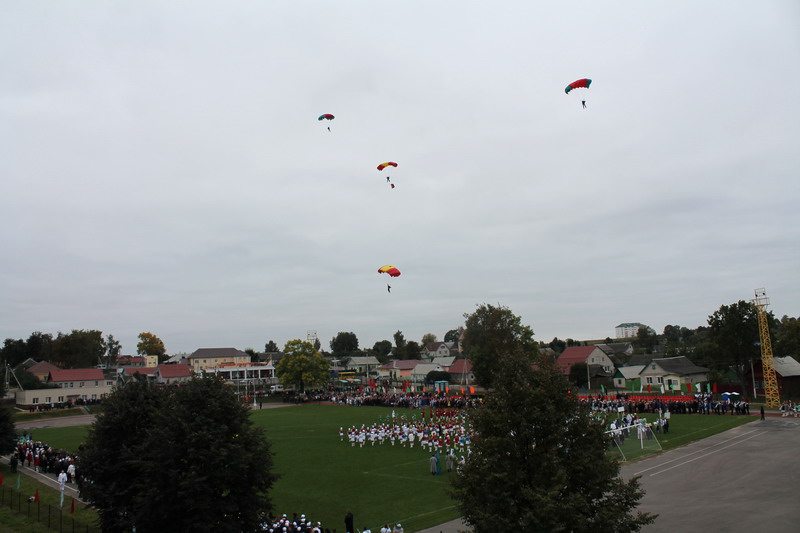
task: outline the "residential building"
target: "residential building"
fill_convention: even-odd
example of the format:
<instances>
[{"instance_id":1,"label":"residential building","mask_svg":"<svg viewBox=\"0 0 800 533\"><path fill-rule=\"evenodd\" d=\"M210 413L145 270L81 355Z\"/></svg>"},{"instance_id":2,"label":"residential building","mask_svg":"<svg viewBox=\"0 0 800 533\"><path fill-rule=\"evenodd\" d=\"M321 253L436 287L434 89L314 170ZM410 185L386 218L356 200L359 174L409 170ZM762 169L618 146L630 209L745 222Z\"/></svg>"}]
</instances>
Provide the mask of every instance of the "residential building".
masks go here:
<instances>
[{"instance_id":1,"label":"residential building","mask_svg":"<svg viewBox=\"0 0 800 533\"><path fill-rule=\"evenodd\" d=\"M73 404L79 401L88 402L100 400L112 392L116 380L116 376L106 376L102 369L54 369L49 372L46 382L58 386L58 388L19 390L16 394L16 405L22 408L34 408L38 406L53 405Z\"/></svg>"},{"instance_id":2,"label":"residential building","mask_svg":"<svg viewBox=\"0 0 800 533\"><path fill-rule=\"evenodd\" d=\"M556 360L556 364L567 377L570 374L572 366L577 363L584 363L592 367L600 367L601 373L613 373L615 367L613 361L603 350L596 346L572 346L565 349Z\"/></svg>"},{"instance_id":3,"label":"residential building","mask_svg":"<svg viewBox=\"0 0 800 533\"><path fill-rule=\"evenodd\" d=\"M773 357L773 359L778 387L779 395L795 395L800 394L800 363L790 356L784 357ZM753 373L748 368L746 376L749 382L753 384L758 395L764 395L763 371L763 367L760 360L755 360L752 367Z\"/></svg>"},{"instance_id":4,"label":"residential building","mask_svg":"<svg viewBox=\"0 0 800 533\"><path fill-rule=\"evenodd\" d=\"M472 365L469 359L457 359L449 366L450 380L453 384L471 385L475 383L475 378L472 369Z\"/></svg>"},{"instance_id":5,"label":"residential building","mask_svg":"<svg viewBox=\"0 0 800 533\"><path fill-rule=\"evenodd\" d=\"M382 364L373 356L355 356L350 358L344 368L348 371L356 372L356 374L369 374L374 372Z\"/></svg>"},{"instance_id":6,"label":"residential building","mask_svg":"<svg viewBox=\"0 0 800 533\"><path fill-rule=\"evenodd\" d=\"M201 348L192 353L187 359L189 365L194 372L198 373L205 369L209 369L228 363L238 364L251 362L250 355L240 350L233 348Z\"/></svg>"},{"instance_id":7,"label":"residential building","mask_svg":"<svg viewBox=\"0 0 800 533\"><path fill-rule=\"evenodd\" d=\"M193 373L191 367L187 364L162 364L157 367L154 373L154 379L157 384L172 384L185 382L192 378Z\"/></svg>"},{"instance_id":8,"label":"residential building","mask_svg":"<svg viewBox=\"0 0 800 533\"><path fill-rule=\"evenodd\" d=\"M640 327L646 327L645 325L637 322L632 323L621 323L615 327L615 338L628 338L637 337L638 331Z\"/></svg>"},{"instance_id":9,"label":"residential building","mask_svg":"<svg viewBox=\"0 0 800 533\"><path fill-rule=\"evenodd\" d=\"M665 358L654 358L640 371L639 376L643 388L650 384L651 388L663 385L665 390L686 390L685 384L691 384L707 382L709 369L697 366L684 356Z\"/></svg>"}]
</instances>

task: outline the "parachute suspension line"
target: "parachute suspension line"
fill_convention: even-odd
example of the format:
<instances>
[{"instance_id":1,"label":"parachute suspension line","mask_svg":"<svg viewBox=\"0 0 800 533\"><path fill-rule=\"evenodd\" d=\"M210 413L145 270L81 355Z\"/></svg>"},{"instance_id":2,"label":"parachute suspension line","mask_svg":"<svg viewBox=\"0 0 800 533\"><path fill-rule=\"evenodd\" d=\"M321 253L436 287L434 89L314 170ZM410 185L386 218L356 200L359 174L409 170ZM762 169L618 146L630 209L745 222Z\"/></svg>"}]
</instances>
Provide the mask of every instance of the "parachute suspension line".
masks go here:
<instances>
[{"instance_id":1,"label":"parachute suspension line","mask_svg":"<svg viewBox=\"0 0 800 533\"><path fill-rule=\"evenodd\" d=\"M755 299L751 301L757 308L757 313L759 328L763 381L766 403L767 407L775 408L780 407L780 397L777 382L769 329L768 319L766 311L766 306L770 304L764 288L755 289Z\"/></svg>"}]
</instances>

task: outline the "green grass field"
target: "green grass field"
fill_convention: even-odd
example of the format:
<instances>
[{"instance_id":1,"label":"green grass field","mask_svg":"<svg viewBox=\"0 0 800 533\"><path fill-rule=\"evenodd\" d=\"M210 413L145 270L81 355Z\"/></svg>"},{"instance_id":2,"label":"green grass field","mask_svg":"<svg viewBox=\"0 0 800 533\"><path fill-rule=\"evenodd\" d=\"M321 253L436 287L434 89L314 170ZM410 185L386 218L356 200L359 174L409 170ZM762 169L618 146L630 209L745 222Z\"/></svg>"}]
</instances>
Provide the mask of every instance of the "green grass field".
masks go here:
<instances>
[{"instance_id":1,"label":"green grass field","mask_svg":"<svg viewBox=\"0 0 800 533\"><path fill-rule=\"evenodd\" d=\"M391 408L305 405L256 411L252 415L255 425L263 427L275 454L275 472L281 475L272 492L275 513L301 513L331 529L342 531L344 515L349 507L354 512L356 528L379 529L383 524L402 523L407 531L423 529L457 517L459 513L448 495L449 475L431 476L428 467L428 454L417 447L410 449L388 444L360 447L339 440L338 429L355 425L370 424L391 413ZM656 435L665 451L754 420L756 416L672 415L670 433ZM35 430L32 436L59 448L74 450L85 438L88 427L73 427ZM397 409L397 416L419 412Z\"/></svg>"}]
</instances>

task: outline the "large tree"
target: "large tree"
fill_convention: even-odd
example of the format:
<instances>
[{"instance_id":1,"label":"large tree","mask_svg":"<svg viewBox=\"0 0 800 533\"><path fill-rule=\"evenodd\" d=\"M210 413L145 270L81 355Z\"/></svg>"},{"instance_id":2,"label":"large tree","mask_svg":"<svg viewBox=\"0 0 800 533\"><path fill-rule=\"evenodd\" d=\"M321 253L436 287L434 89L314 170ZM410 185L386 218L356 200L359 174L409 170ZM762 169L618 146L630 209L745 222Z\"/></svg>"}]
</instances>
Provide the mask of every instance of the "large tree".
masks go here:
<instances>
[{"instance_id":1,"label":"large tree","mask_svg":"<svg viewBox=\"0 0 800 533\"><path fill-rule=\"evenodd\" d=\"M717 370L730 369L735 372L743 390L747 390L748 384L744 374L750 370L750 360L760 358L760 339L756 306L752 303L741 300L736 303L729 305L724 305L708 318L709 330L709 337L715 349L713 365Z\"/></svg>"},{"instance_id":2,"label":"large tree","mask_svg":"<svg viewBox=\"0 0 800 533\"><path fill-rule=\"evenodd\" d=\"M265 345L265 353L272 353L279 352L279 348L277 344L272 340L269 340Z\"/></svg>"},{"instance_id":3,"label":"large tree","mask_svg":"<svg viewBox=\"0 0 800 533\"><path fill-rule=\"evenodd\" d=\"M460 336L463 331L463 326L458 328L447 331L444 337L444 342L457 342Z\"/></svg>"},{"instance_id":4,"label":"large tree","mask_svg":"<svg viewBox=\"0 0 800 533\"><path fill-rule=\"evenodd\" d=\"M53 363L61 365L65 368L81 368L94 367L102 361L106 352L106 344L101 331L95 330L73 330L68 334L59 333L57 337L53 342Z\"/></svg>"},{"instance_id":5,"label":"large tree","mask_svg":"<svg viewBox=\"0 0 800 533\"><path fill-rule=\"evenodd\" d=\"M466 319L464 342L465 351L473 366L473 371L477 382L484 387L491 387L494 381L493 377L498 363L502 358L515 353L524 354L531 362L538 355L538 346L533 338L533 332L531 328L522 324L520 317L515 315L506 307L483 304L473 313L464 315Z\"/></svg>"},{"instance_id":6,"label":"large tree","mask_svg":"<svg viewBox=\"0 0 800 533\"><path fill-rule=\"evenodd\" d=\"M330 346L333 356L337 358L340 358L348 356L353 356L358 349L358 340L356 334L352 332L339 332L330 342Z\"/></svg>"},{"instance_id":7,"label":"large tree","mask_svg":"<svg viewBox=\"0 0 800 533\"><path fill-rule=\"evenodd\" d=\"M372 349L372 353L382 364L387 362L392 349L392 345L390 341L386 340L381 340L383 341L378 341L374 344Z\"/></svg>"},{"instance_id":8,"label":"large tree","mask_svg":"<svg viewBox=\"0 0 800 533\"><path fill-rule=\"evenodd\" d=\"M137 344L137 354L142 355L157 355L160 362L166 358L166 349L162 340L154 334L149 332L143 332L138 335L139 341Z\"/></svg>"},{"instance_id":9,"label":"large tree","mask_svg":"<svg viewBox=\"0 0 800 533\"><path fill-rule=\"evenodd\" d=\"M409 360L419 360L422 352L422 348L416 341L410 341L406 343L405 350L405 358Z\"/></svg>"},{"instance_id":10,"label":"large tree","mask_svg":"<svg viewBox=\"0 0 800 533\"><path fill-rule=\"evenodd\" d=\"M259 514L272 509L268 493L276 478L272 473L272 453L261 429L253 427L247 408L238 401L230 388L215 378L197 378L177 387L156 388L143 381L133 381L112 393L104 402L104 411L95 421L81 450L80 470L90 482L82 485L82 494L98 511L104 532L122 532L159 533L163 531L232 532L258 532Z\"/></svg>"},{"instance_id":11,"label":"large tree","mask_svg":"<svg viewBox=\"0 0 800 533\"><path fill-rule=\"evenodd\" d=\"M437 342L437 338L435 334L431 333L427 333L422 336L422 338L420 343L423 347L425 346L429 343Z\"/></svg>"},{"instance_id":12,"label":"large tree","mask_svg":"<svg viewBox=\"0 0 800 533\"><path fill-rule=\"evenodd\" d=\"M305 391L306 386L315 385L322 385L328 382L330 377L330 362L316 350L310 342L295 339L287 342L284 348L283 354L275 369L280 382L285 386L295 386L301 391Z\"/></svg>"},{"instance_id":13,"label":"large tree","mask_svg":"<svg viewBox=\"0 0 800 533\"><path fill-rule=\"evenodd\" d=\"M16 444L16 433L12 411L10 406L4 402L0 402L0 454L4 455L14 451ZM5 384L4 380L0 380L0 398L5 397Z\"/></svg>"},{"instance_id":14,"label":"large tree","mask_svg":"<svg viewBox=\"0 0 800 533\"><path fill-rule=\"evenodd\" d=\"M637 477L625 482L619 478L619 463L615 457L606 453L610 442L599 423L568 394L569 385L561 372L548 360L542 360L535 371L523 350L512 350L497 360L496 380L504 385L491 390L484 404L471 414L470 423L477 436L473 441L472 452L454 479L454 495L462 515L474 533L494 533L500 529L514 531L558 533L593 533L599 531L632 532L653 521L655 516L634 511L643 494Z\"/></svg>"},{"instance_id":15,"label":"large tree","mask_svg":"<svg viewBox=\"0 0 800 533\"><path fill-rule=\"evenodd\" d=\"M774 355L779 356L793 356L800 361L800 320L797 318L792 318L784 315L781 319L777 329L775 341Z\"/></svg>"},{"instance_id":16,"label":"large tree","mask_svg":"<svg viewBox=\"0 0 800 533\"><path fill-rule=\"evenodd\" d=\"M403 360L407 359L406 346L406 341L402 332L399 329L393 336L395 343L394 353L394 357L399 360Z\"/></svg>"}]
</instances>

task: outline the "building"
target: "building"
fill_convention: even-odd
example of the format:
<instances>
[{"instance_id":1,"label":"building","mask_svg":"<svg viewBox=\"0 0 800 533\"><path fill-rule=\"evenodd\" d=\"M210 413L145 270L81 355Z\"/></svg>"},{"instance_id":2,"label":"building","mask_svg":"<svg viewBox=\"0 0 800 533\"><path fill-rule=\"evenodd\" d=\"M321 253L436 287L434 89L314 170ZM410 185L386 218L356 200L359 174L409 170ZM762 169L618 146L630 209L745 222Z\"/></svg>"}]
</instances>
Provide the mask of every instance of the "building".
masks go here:
<instances>
[{"instance_id":1,"label":"building","mask_svg":"<svg viewBox=\"0 0 800 533\"><path fill-rule=\"evenodd\" d=\"M154 381L159 384L172 384L185 382L192 378L193 374L191 367L187 364L163 364L157 366L153 376Z\"/></svg>"},{"instance_id":2,"label":"building","mask_svg":"<svg viewBox=\"0 0 800 533\"><path fill-rule=\"evenodd\" d=\"M654 358L640 370L639 376L642 386L660 387L664 385L664 390L681 390L689 392L684 385L707 382L709 369L697 366L684 356L664 358Z\"/></svg>"},{"instance_id":3,"label":"building","mask_svg":"<svg viewBox=\"0 0 800 533\"><path fill-rule=\"evenodd\" d=\"M620 389L630 389L632 382L634 391L639 391L641 387L641 383L639 375L646 365L634 365L632 366L626 366L618 367L613 377L613 383L615 388Z\"/></svg>"},{"instance_id":4,"label":"building","mask_svg":"<svg viewBox=\"0 0 800 533\"><path fill-rule=\"evenodd\" d=\"M266 384L271 384L276 383L275 368L271 360L268 362L263 362L241 363L237 364L231 363L225 363L212 369L205 369L204 374L218 376L227 382L248 381L253 381Z\"/></svg>"},{"instance_id":5,"label":"building","mask_svg":"<svg viewBox=\"0 0 800 533\"><path fill-rule=\"evenodd\" d=\"M350 358L345 366L345 370L354 372L357 374L371 374L382 364L373 356L355 356Z\"/></svg>"},{"instance_id":6,"label":"building","mask_svg":"<svg viewBox=\"0 0 800 533\"><path fill-rule=\"evenodd\" d=\"M584 363L592 367L600 367L599 370L603 373L613 373L615 368L612 360L603 350L596 346L573 346L565 349L560 355L556 361L556 365L560 368L565 375L569 376L573 365L579 363Z\"/></svg>"},{"instance_id":7,"label":"building","mask_svg":"<svg viewBox=\"0 0 800 533\"><path fill-rule=\"evenodd\" d=\"M56 369L50 371L46 379L46 383L59 386L56 388L19 390L15 396L17 406L23 408L34 408L38 406L62 406L79 402L88 402L100 400L112 392L117 377L107 377L101 369Z\"/></svg>"},{"instance_id":8,"label":"building","mask_svg":"<svg viewBox=\"0 0 800 533\"><path fill-rule=\"evenodd\" d=\"M238 364L251 362L250 355L240 350L233 348L201 348L192 353L187 359L190 367L196 373L206 369L210 369L225 364Z\"/></svg>"},{"instance_id":9,"label":"building","mask_svg":"<svg viewBox=\"0 0 800 533\"><path fill-rule=\"evenodd\" d=\"M638 331L640 327L648 327L643 324L637 322L633 323L621 323L615 327L615 338L628 338L637 337Z\"/></svg>"},{"instance_id":10,"label":"building","mask_svg":"<svg viewBox=\"0 0 800 533\"><path fill-rule=\"evenodd\" d=\"M790 356L785 357L773 357L773 359L778 387L779 395L797 395L800 391L800 363ZM763 372L763 368L760 360L755 360L752 367L753 373L748 370L747 375L748 381L752 382L757 394L764 395Z\"/></svg>"},{"instance_id":11,"label":"building","mask_svg":"<svg viewBox=\"0 0 800 533\"><path fill-rule=\"evenodd\" d=\"M431 361L435 358L440 357L454 357L457 353L454 349L454 343L449 343L437 341L426 343L422 349L420 356L422 360Z\"/></svg>"},{"instance_id":12,"label":"building","mask_svg":"<svg viewBox=\"0 0 800 533\"><path fill-rule=\"evenodd\" d=\"M450 379L451 383L456 384L471 385L475 383L474 375L472 372L472 363L467 359L458 359L449 366Z\"/></svg>"}]
</instances>

